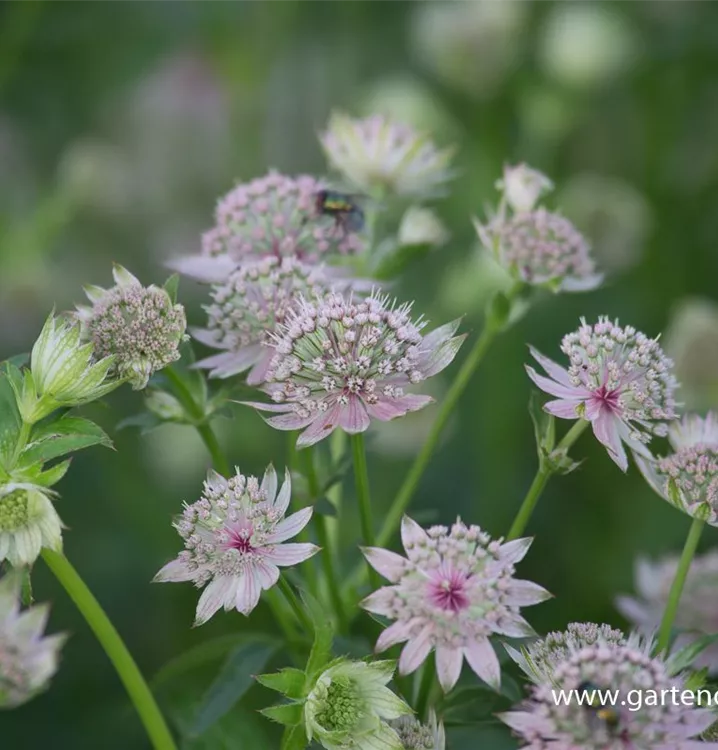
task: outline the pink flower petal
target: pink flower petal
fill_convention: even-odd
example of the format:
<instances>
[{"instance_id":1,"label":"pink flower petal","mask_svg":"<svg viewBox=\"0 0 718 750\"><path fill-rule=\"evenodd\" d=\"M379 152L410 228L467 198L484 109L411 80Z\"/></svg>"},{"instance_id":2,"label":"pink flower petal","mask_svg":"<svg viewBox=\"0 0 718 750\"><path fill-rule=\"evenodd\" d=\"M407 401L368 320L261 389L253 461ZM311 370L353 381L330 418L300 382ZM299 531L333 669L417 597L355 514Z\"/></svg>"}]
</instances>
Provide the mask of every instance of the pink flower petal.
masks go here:
<instances>
[{"instance_id":1,"label":"pink flower petal","mask_svg":"<svg viewBox=\"0 0 718 750\"><path fill-rule=\"evenodd\" d=\"M220 283L225 282L227 277L236 267L236 262L226 255L211 256L205 255L195 255L172 259L166 264L169 268L181 274L202 282L213 283Z\"/></svg>"},{"instance_id":2,"label":"pink flower petal","mask_svg":"<svg viewBox=\"0 0 718 750\"><path fill-rule=\"evenodd\" d=\"M620 595L616 597L614 604L617 610L628 620L634 625L643 628L652 628L657 627L660 623L660 614L656 617L646 606L636 599L628 596Z\"/></svg>"},{"instance_id":3,"label":"pink flower petal","mask_svg":"<svg viewBox=\"0 0 718 750\"><path fill-rule=\"evenodd\" d=\"M513 730L520 734L535 734L538 736L549 736L554 733L555 729L552 722L548 719L544 718L533 712L525 711L512 711L498 714L498 717Z\"/></svg>"},{"instance_id":4,"label":"pink flower petal","mask_svg":"<svg viewBox=\"0 0 718 750\"><path fill-rule=\"evenodd\" d=\"M360 548L369 564L381 575L392 583L398 582L407 568L407 559L391 551L380 548Z\"/></svg>"},{"instance_id":5,"label":"pink flower petal","mask_svg":"<svg viewBox=\"0 0 718 750\"><path fill-rule=\"evenodd\" d=\"M434 376L451 364L467 336L464 334L445 342L438 347L427 360L426 364L422 364L421 372L426 378Z\"/></svg>"},{"instance_id":6,"label":"pink flower petal","mask_svg":"<svg viewBox=\"0 0 718 750\"><path fill-rule=\"evenodd\" d=\"M272 464L270 464L265 471L261 484L260 489L265 493L267 501L271 503L274 503L277 491L277 474Z\"/></svg>"},{"instance_id":7,"label":"pink flower petal","mask_svg":"<svg viewBox=\"0 0 718 750\"><path fill-rule=\"evenodd\" d=\"M291 493L291 481L289 471L285 469L285 476L284 481L277 495L274 503L274 507L277 513L283 516L287 509L290 501Z\"/></svg>"},{"instance_id":8,"label":"pink flower petal","mask_svg":"<svg viewBox=\"0 0 718 750\"><path fill-rule=\"evenodd\" d=\"M552 400L544 404L543 408L546 412L559 418L576 420L580 418L577 409L583 402L579 400L572 400L561 399L557 400Z\"/></svg>"},{"instance_id":9,"label":"pink flower petal","mask_svg":"<svg viewBox=\"0 0 718 750\"><path fill-rule=\"evenodd\" d=\"M375 647L375 652L380 653L397 644L408 640L410 636L412 622L404 623L406 622L398 621L391 625L382 632L377 640Z\"/></svg>"},{"instance_id":10,"label":"pink flower petal","mask_svg":"<svg viewBox=\"0 0 718 750\"><path fill-rule=\"evenodd\" d=\"M567 370L549 358L545 356L533 347L529 345L529 349L532 356L541 366L546 373L555 381L560 384L573 389L574 387L572 384Z\"/></svg>"},{"instance_id":11,"label":"pink flower petal","mask_svg":"<svg viewBox=\"0 0 718 750\"><path fill-rule=\"evenodd\" d=\"M309 543L286 543L271 547L261 548L264 559L278 566L282 567L291 566L302 562L309 558L318 552L320 548L313 544Z\"/></svg>"},{"instance_id":12,"label":"pink flower petal","mask_svg":"<svg viewBox=\"0 0 718 750\"><path fill-rule=\"evenodd\" d=\"M384 616L390 616L394 611L393 603L395 596L394 587L382 587L363 599L360 606L367 611L376 614Z\"/></svg>"},{"instance_id":13,"label":"pink flower petal","mask_svg":"<svg viewBox=\"0 0 718 750\"><path fill-rule=\"evenodd\" d=\"M520 561L524 558L533 542L533 538L529 537L523 537L503 544L499 549L499 556L502 561L514 564Z\"/></svg>"},{"instance_id":14,"label":"pink flower petal","mask_svg":"<svg viewBox=\"0 0 718 750\"><path fill-rule=\"evenodd\" d=\"M230 576L222 576L212 580L205 588L199 600L196 611L195 625L198 626L206 622L224 605L226 596L235 581L234 577Z\"/></svg>"},{"instance_id":15,"label":"pink flower petal","mask_svg":"<svg viewBox=\"0 0 718 750\"><path fill-rule=\"evenodd\" d=\"M511 579L508 587L505 592L508 604L520 607L534 605L553 597L546 589L531 581L516 579Z\"/></svg>"},{"instance_id":16,"label":"pink flower petal","mask_svg":"<svg viewBox=\"0 0 718 750\"><path fill-rule=\"evenodd\" d=\"M297 447L307 447L312 445L327 437L339 426L340 418L340 407L337 403L319 416L315 416L305 431L300 434L297 440Z\"/></svg>"},{"instance_id":17,"label":"pink flower petal","mask_svg":"<svg viewBox=\"0 0 718 750\"><path fill-rule=\"evenodd\" d=\"M405 515L402 519L401 526L401 537L403 546L407 550L411 547L428 541L428 537L419 524L409 517Z\"/></svg>"},{"instance_id":18,"label":"pink flower petal","mask_svg":"<svg viewBox=\"0 0 718 750\"><path fill-rule=\"evenodd\" d=\"M264 560L259 560L255 562L253 566L256 574L257 580L262 590L267 590L277 583L280 573L279 568L274 564L267 560L265 555Z\"/></svg>"},{"instance_id":19,"label":"pink flower petal","mask_svg":"<svg viewBox=\"0 0 718 750\"><path fill-rule=\"evenodd\" d=\"M227 347L222 345L218 340L218 331L215 329L190 328L189 331L192 337L197 341L211 348L221 348L226 349Z\"/></svg>"},{"instance_id":20,"label":"pink flower petal","mask_svg":"<svg viewBox=\"0 0 718 750\"><path fill-rule=\"evenodd\" d=\"M546 377L540 375L529 365L524 366L531 380L543 391L558 398L565 399L576 399L587 398L592 394L587 389L564 385Z\"/></svg>"},{"instance_id":21,"label":"pink flower petal","mask_svg":"<svg viewBox=\"0 0 718 750\"><path fill-rule=\"evenodd\" d=\"M313 416L305 417L300 417L295 411L264 419L266 423L276 429L285 430L298 430L307 427L313 420Z\"/></svg>"},{"instance_id":22,"label":"pink flower petal","mask_svg":"<svg viewBox=\"0 0 718 750\"><path fill-rule=\"evenodd\" d=\"M271 364L274 354L274 350L266 347L262 347L262 352L259 354L256 362L247 375L247 384L251 386L257 386L262 384L266 381L267 373Z\"/></svg>"},{"instance_id":23,"label":"pink flower petal","mask_svg":"<svg viewBox=\"0 0 718 750\"><path fill-rule=\"evenodd\" d=\"M422 350L429 353L433 352L436 348L447 342L453 337L461 322L462 318L458 318L437 328L425 335L422 342Z\"/></svg>"},{"instance_id":24,"label":"pink flower petal","mask_svg":"<svg viewBox=\"0 0 718 750\"><path fill-rule=\"evenodd\" d=\"M611 413L607 408L602 409L597 418L592 421L593 432L600 442L608 449L609 455L623 472L627 471L628 463L627 456L622 444L617 426L618 418Z\"/></svg>"},{"instance_id":25,"label":"pink flower petal","mask_svg":"<svg viewBox=\"0 0 718 750\"><path fill-rule=\"evenodd\" d=\"M349 403L342 408L339 413L339 425L343 430L349 434L355 434L363 432L370 426L370 419L365 406L361 399L354 395L349 396Z\"/></svg>"},{"instance_id":26,"label":"pink flower petal","mask_svg":"<svg viewBox=\"0 0 718 750\"><path fill-rule=\"evenodd\" d=\"M489 685L497 691L500 689L501 675L501 671L499 662L493 647L488 639L483 639L472 644L464 648L464 655L469 665L474 672Z\"/></svg>"},{"instance_id":27,"label":"pink flower petal","mask_svg":"<svg viewBox=\"0 0 718 750\"><path fill-rule=\"evenodd\" d=\"M268 536L265 541L265 545L271 545L278 544L293 537L301 531L307 524L312 516L313 507L306 507L287 517L277 524L273 533Z\"/></svg>"},{"instance_id":28,"label":"pink flower petal","mask_svg":"<svg viewBox=\"0 0 718 750\"><path fill-rule=\"evenodd\" d=\"M536 633L526 620L519 615L506 612L501 619L492 624L492 628L495 633L515 638L535 637Z\"/></svg>"},{"instance_id":29,"label":"pink flower petal","mask_svg":"<svg viewBox=\"0 0 718 750\"><path fill-rule=\"evenodd\" d=\"M401 652L398 667L400 674L404 675L413 673L425 660L431 651L432 647L432 642L430 636L432 631L431 626L426 626L419 634L408 641Z\"/></svg>"},{"instance_id":30,"label":"pink flower petal","mask_svg":"<svg viewBox=\"0 0 718 750\"><path fill-rule=\"evenodd\" d=\"M236 609L246 616L257 606L261 592L261 588L259 578L251 566L240 579L237 591L236 600Z\"/></svg>"},{"instance_id":31,"label":"pink flower petal","mask_svg":"<svg viewBox=\"0 0 718 750\"><path fill-rule=\"evenodd\" d=\"M183 582L193 580L196 571L190 570L186 563L178 559L175 559L166 564L153 578L153 582Z\"/></svg>"},{"instance_id":32,"label":"pink flower petal","mask_svg":"<svg viewBox=\"0 0 718 750\"><path fill-rule=\"evenodd\" d=\"M463 649L437 645L436 650L436 666L439 682L444 692L447 693L454 687L459 678L463 661Z\"/></svg>"}]
</instances>

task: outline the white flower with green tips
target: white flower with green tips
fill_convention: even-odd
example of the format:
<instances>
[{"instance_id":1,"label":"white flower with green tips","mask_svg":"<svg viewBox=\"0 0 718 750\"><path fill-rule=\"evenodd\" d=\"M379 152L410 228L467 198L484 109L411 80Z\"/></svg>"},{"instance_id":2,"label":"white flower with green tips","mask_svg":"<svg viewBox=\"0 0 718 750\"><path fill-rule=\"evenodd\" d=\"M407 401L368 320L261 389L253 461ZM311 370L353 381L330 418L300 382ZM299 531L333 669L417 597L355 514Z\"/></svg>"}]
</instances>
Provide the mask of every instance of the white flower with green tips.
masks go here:
<instances>
[{"instance_id":1,"label":"white flower with green tips","mask_svg":"<svg viewBox=\"0 0 718 750\"><path fill-rule=\"evenodd\" d=\"M111 356L96 360L91 344L80 345L80 328L77 324L50 314L32 350L29 371L25 371L22 382L10 381L15 391L21 416L26 423L35 423L58 408L76 406L96 400L115 388L120 383L108 380L108 374L113 362Z\"/></svg>"},{"instance_id":2,"label":"white flower with green tips","mask_svg":"<svg viewBox=\"0 0 718 750\"><path fill-rule=\"evenodd\" d=\"M386 686L393 676L395 665L393 661L364 662L340 660L329 667L319 675L304 705L304 719L307 737L310 741L314 739L328 750L403 750L403 745L397 733L387 722L412 713L411 708Z\"/></svg>"},{"instance_id":3,"label":"white flower with green tips","mask_svg":"<svg viewBox=\"0 0 718 750\"><path fill-rule=\"evenodd\" d=\"M62 548L62 523L48 495L48 490L30 484L16 483L8 483L0 487L0 562L8 560L13 567L33 564L44 547L60 552Z\"/></svg>"},{"instance_id":4,"label":"white flower with green tips","mask_svg":"<svg viewBox=\"0 0 718 750\"><path fill-rule=\"evenodd\" d=\"M66 637L62 634L46 637L42 636L46 623L49 609L47 605L36 605L21 612L20 597L22 582L21 574L14 570L0 579L0 708L14 708L26 702L45 689L57 669L59 651Z\"/></svg>"}]
</instances>

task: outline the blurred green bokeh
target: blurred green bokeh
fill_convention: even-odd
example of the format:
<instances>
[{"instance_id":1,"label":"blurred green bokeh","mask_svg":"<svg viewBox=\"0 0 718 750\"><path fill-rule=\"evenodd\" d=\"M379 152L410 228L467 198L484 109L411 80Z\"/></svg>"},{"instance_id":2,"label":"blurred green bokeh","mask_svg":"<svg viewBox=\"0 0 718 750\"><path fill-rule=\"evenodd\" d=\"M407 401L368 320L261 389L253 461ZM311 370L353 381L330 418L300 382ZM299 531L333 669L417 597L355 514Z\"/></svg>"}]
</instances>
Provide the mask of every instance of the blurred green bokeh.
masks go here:
<instances>
[{"instance_id":1,"label":"blurred green bokeh","mask_svg":"<svg viewBox=\"0 0 718 750\"><path fill-rule=\"evenodd\" d=\"M28 350L49 310L80 302L82 283L109 284L111 260L122 263L147 282L164 280L166 258L198 250L200 232L211 225L214 201L238 179L256 177L272 166L289 173L325 171L315 134L335 106L362 114L378 108L432 131L441 144L457 144L455 189L437 207L453 239L407 275L396 291L436 321L466 313L466 329L478 329L490 273L478 261L471 221L495 196L493 184L505 162L527 161L551 176L558 186L555 201L592 239L611 280L599 292L548 299L497 344L467 394L414 502L429 517L449 523L457 514L497 535L505 533L536 468L525 371L526 341L556 357L561 336L576 327L579 316L610 314L653 335L667 328L673 311L686 296L716 299L718 288L718 4L650 1L633 3L405 2L4 3L0 16L0 357ZM219 615L199 630L190 629L197 593L189 586L150 586L152 575L180 548L170 517L198 495L209 458L191 429L167 426L147 437L114 426L141 406L139 397L125 388L92 414L115 437L117 452L95 449L79 456L60 489L67 552L115 622L145 673L151 675L173 656L218 634L274 628L264 605L247 621L238 614ZM527 614L539 632L582 618L622 624L612 605L614 594L631 590L634 556L662 554L680 547L690 521L652 494L633 468L623 477L594 440L585 436L575 451L586 460L577 473L552 481L530 527L537 542L519 571L557 596ZM21 709L0 715L0 744L6 748L144 749L142 731L105 656L57 585L40 563L34 575L36 598L53 602L50 630L72 632L51 690ZM285 440L246 409L217 425L231 460L252 474L285 460ZM430 418L429 411L373 438L370 468L377 514L388 505L412 457L408 441ZM179 291L193 322L201 321L202 288L186 282ZM249 709L235 737L238 747L258 747L255 734L241 746L242 729L257 721ZM351 502L341 525L352 542ZM718 535L709 528L702 544L713 547ZM347 567L358 555L347 543Z\"/></svg>"}]
</instances>

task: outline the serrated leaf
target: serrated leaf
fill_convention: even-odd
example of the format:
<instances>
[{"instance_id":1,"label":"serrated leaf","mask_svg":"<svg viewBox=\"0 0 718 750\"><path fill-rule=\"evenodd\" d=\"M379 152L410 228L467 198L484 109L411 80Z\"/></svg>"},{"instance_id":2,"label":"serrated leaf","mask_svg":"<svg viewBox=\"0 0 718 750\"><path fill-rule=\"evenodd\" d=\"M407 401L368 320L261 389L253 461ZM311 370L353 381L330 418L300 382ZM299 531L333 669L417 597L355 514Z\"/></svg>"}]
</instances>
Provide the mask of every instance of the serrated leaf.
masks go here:
<instances>
[{"instance_id":1,"label":"serrated leaf","mask_svg":"<svg viewBox=\"0 0 718 750\"><path fill-rule=\"evenodd\" d=\"M274 644L249 643L236 648L229 656L216 679L208 690L197 712L190 731L191 736L200 736L234 707L254 682L254 676L264 668L271 657L278 650Z\"/></svg>"},{"instance_id":2,"label":"serrated leaf","mask_svg":"<svg viewBox=\"0 0 718 750\"><path fill-rule=\"evenodd\" d=\"M71 460L67 458L67 460L60 462L49 468L43 471L38 471L33 480L38 485L46 487L51 487L60 481L66 474L71 464Z\"/></svg>"},{"instance_id":3,"label":"serrated leaf","mask_svg":"<svg viewBox=\"0 0 718 750\"><path fill-rule=\"evenodd\" d=\"M269 719L277 723L287 726L294 726L300 723L302 719L303 703L290 703L280 704L260 710L260 713Z\"/></svg>"},{"instance_id":4,"label":"serrated leaf","mask_svg":"<svg viewBox=\"0 0 718 750\"><path fill-rule=\"evenodd\" d=\"M177 303L178 290L180 279L179 274L175 273L168 277L168 278L163 285L163 289L168 293L173 304Z\"/></svg>"},{"instance_id":5,"label":"serrated leaf","mask_svg":"<svg viewBox=\"0 0 718 750\"><path fill-rule=\"evenodd\" d=\"M287 727L282 738L280 750L304 750L308 744L304 727L301 723L299 726Z\"/></svg>"},{"instance_id":6,"label":"serrated leaf","mask_svg":"<svg viewBox=\"0 0 718 750\"><path fill-rule=\"evenodd\" d=\"M330 660L332 656L333 628L332 621L320 603L308 591L302 591L301 596L314 626L314 641L307 664L306 671L307 679L311 680Z\"/></svg>"},{"instance_id":7,"label":"serrated leaf","mask_svg":"<svg viewBox=\"0 0 718 750\"><path fill-rule=\"evenodd\" d=\"M102 445L111 448L113 444L110 438L99 426L87 419L69 416L63 416L58 419L37 426L31 436L31 440L21 454L21 461L26 465L50 460L75 451L95 445Z\"/></svg>"},{"instance_id":8,"label":"serrated leaf","mask_svg":"<svg viewBox=\"0 0 718 750\"><path fill-rule=\"evenodd\" d=\"M256 675L256 680L263 686L280 693L290 698L299 698L303 696L303 689L305 681L305 673L301 670L294 668L284 668L278 672L261 675Z\"/></svg>"},{"instance_id":9,"label":"serrated leaf","mask_svg":"<svg viewBox=\"0 0 718 750\"><path fill-rule=\"evenodd\" d=\"M700 637L694 641L680 649L668 658L666 664L669 674L674 675L691 667L697 656L710 646L718 641L718 634L713 634Z\"/></svg>"},{"instance_id":10,"label":"serrated leaf","mask_svg":"<svg viewBox=\"0 0 718 750\"><path fill-rule=\"evenodd\" d=\"M14 393L6 373L0 373L0 463L3 467L8 468L14 454L21 427L21 421Z\"/></svg>"}]
</instances>

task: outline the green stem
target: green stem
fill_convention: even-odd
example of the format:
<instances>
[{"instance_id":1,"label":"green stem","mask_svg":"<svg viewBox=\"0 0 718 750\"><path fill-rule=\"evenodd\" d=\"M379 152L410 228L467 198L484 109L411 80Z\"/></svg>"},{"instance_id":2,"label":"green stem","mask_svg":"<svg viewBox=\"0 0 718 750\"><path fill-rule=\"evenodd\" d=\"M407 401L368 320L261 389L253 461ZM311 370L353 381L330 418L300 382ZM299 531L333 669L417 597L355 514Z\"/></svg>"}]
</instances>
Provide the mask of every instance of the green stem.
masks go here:
<instances>
[{"instance_id":1,"label":"green stem","mask_svg":"<svg viewBox=\"0 0 718 750\"><path fill-rule=\"evenodd\" d=\"M324 550L320 556L323 569L326 577L331 601L336 614L340 632L346 632L348 624L335 564L335 551L331 542L329 530L329 516L316 514L314 518L319 545ZM311 448L306 448L302 451L305 472L308 482L312 505L319 499L320 487L315 465L313 452Z\"/></svg>"},{"instance_id":2,"label":"green stem","mask_svg":"<svg viewBox=\"0 0 718 750\"><path fill-rule=\"evenodd\" d=\"M430 699L435 683L435 669L434 664L429 657L425 662L421 675L415 708L416 714L420 721L426 721Z\"/></svg>"},{"instance_id":3,"label":"green stem","mask_svg":"<svg viewBox=\"0 0 718 750\"><path fill-rule=\"evenodd\" d=\"M196 428L211 456L213 465L216 471L223 476L228 477L231 471L229 464L223 453L218 440L209 422L203 420L205 416L202 409L196 402L192 394L176 371L171 366L164 369L164 373L172 385L177 397L191 417L197 421Z\"/></svg>"},{"instance_id":4,"label":"green stem","mask_svg":"<svg viewBox=\"0 0 718 750\"><path fill-rule=\"evenodd\" d=\"M696 551L705 522L703 518L698 517L693 519L669 594L659 631L656 651L657 655L668 650L671 632L686 579L693 558Z\"/></svg>"},{"instance_id":5,"label":"green stem","mask_svg":"<svg viewBox=\"0 0 718 750\"><path fill-rule=\"evenodd\" d=\"M356 492L359 509L363 544L367 547L376 547L376 539L374 531L369 482L363 433L351 435L351 442L353 457ZM366 562L370 581L375 588L380 586L380 580L374 569Z\"/></svg>"},{"instance_id":6,"label":"green stem","mask_svg":"<svg viewBox=\"0 0 718 750\"><path fill-rule=\"evenodd\" d=\"M306 631L310 635L313 631L313 625L305 611L299 599L290 584L283 575L279 575L278 586L302 626Z\"/></svg>"},{"instance_id":7,"label":"green stem","mask_svg":"<svg viewBox=\"0 0 718 750\"><path fill-rule=\"evenodd\" d=\"M521 536L527 526L540 497L554 470L545 459L540 464L539 468L507 535L507 540L513 540ZM590 423L584 419L578 419L564 437L555 450L559 452L567 452Z\"/></svg>"},{"instance_id":8,"label":"green stem","mask_svg":"<svg viewBox=\"0 0 718 750\"><path fill-rule=\"evenodd\" d=\"M116 670L140 717L155 750L176 750L175 743L155 700L136 664L116 630L101 607L79 575L64 555L44 548L41 555L48 566L73 601L99 641Z\"/></svg>"}]
</instances>

